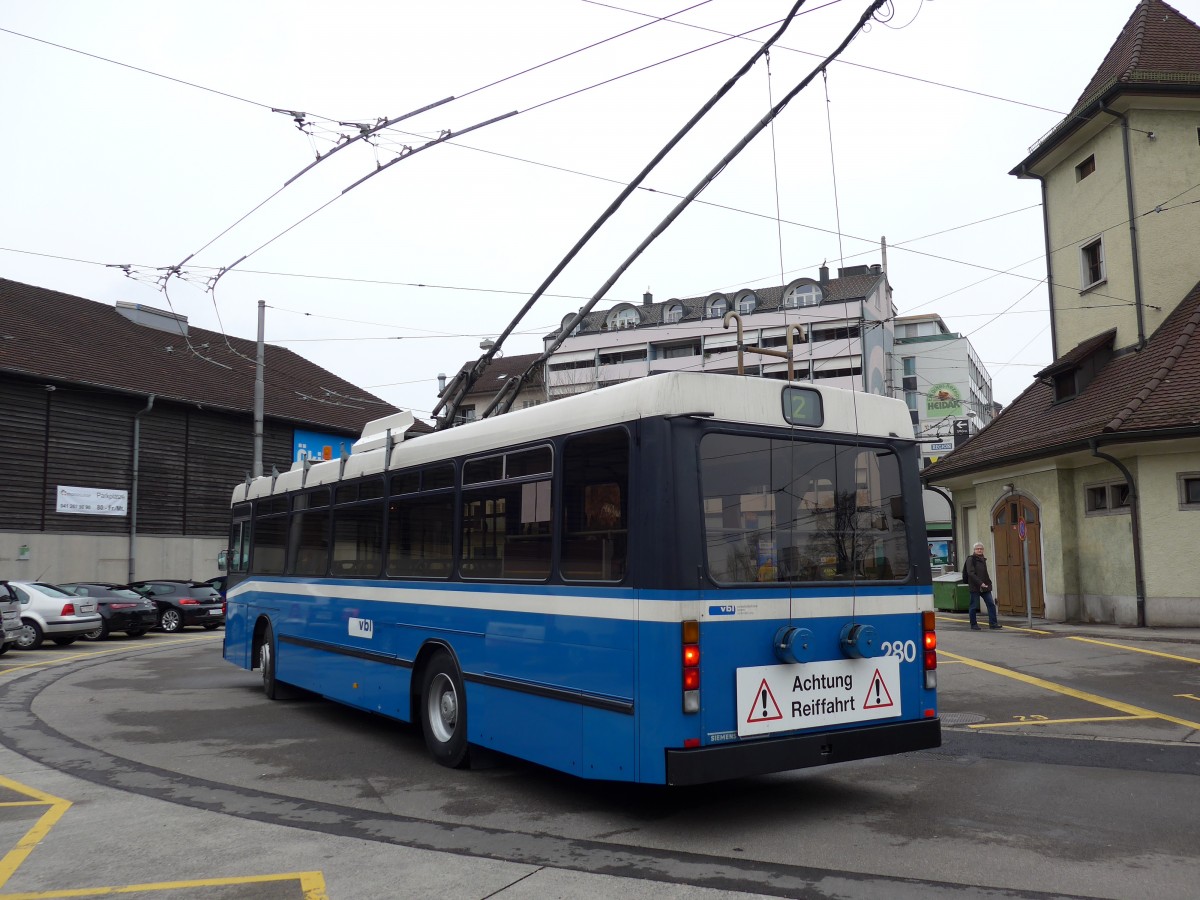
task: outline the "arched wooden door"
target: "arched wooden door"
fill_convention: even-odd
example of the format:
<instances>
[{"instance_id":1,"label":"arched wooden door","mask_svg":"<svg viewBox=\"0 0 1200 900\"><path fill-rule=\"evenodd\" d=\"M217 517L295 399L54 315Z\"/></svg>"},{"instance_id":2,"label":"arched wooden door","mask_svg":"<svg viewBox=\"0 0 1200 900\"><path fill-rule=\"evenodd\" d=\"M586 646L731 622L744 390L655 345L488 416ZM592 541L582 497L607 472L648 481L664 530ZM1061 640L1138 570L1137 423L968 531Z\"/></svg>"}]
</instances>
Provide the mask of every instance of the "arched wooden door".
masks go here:
<instances>
[{"instance_id":1,"label":"arched wooden door","mask_svg":"<svg viewBox=\"0 0 1200 900\"><path fill-rule=\"evenodd\" d=\"M1000 612L1007 615L1026 616L1025 576L1022 562L1028 563L1031 614L1043 618L1045 614L1040 547L1040 515L1038 506L1029 498L1016 494L1006 497L993 511L992 530L995 548L995 556L992 567L995 580L995 598ZM1020 539L1020 522L1024 520L1025 540Z\"/></svg>"}]
</instances>

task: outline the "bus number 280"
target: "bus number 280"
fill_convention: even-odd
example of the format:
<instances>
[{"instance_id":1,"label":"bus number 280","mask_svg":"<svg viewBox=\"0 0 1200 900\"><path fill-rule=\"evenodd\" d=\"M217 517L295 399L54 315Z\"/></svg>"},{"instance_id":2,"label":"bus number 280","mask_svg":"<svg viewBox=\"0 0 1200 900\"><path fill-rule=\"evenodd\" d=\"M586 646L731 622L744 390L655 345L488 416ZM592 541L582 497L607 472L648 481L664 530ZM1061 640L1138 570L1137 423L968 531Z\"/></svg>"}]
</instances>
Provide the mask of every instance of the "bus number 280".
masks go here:
<instances>
[{"instance_id":1,"label":"bus number 280","mask_svg":"<svg viewBox=\"0 0 1200 900\"><path fill-rule=\"evenodd\" d=\"M917 655L917 646L913 640L904 641L883 642L884 655L897 657L904 662L915 662Z\"/></svg>"}]
</instances>

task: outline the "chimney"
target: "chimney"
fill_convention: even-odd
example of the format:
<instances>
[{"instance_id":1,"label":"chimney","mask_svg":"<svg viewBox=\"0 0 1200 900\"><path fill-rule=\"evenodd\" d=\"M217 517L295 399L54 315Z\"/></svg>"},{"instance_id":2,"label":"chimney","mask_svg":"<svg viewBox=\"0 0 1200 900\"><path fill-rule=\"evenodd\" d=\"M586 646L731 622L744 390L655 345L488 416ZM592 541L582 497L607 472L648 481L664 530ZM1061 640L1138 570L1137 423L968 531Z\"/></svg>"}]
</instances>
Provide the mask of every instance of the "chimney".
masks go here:
<instances>
[{"instance_id":1,"label":"chimney","mask_svg":"<svg viewBox=\"0 0 1200 900\"><path fill-rule=\"evenodd\" d=\"M871 274L877 275L881 274L881 265L877 263L871 265L870 268Z\"/></svg>"},{"instance_id":2,"label":"chimney","mask_svg":"<svg viewBox=\"0 0 1200 900\"><path fill-rule=\"evenodd\" d=\"M446 379L447 377L445 373L439 373L437 377L438 383L438 390L437 394L440 398L444 392L446 387Z\"/></svg>"},{"instance_id":3,"label":"chimney","mask_svg":"<svg viewBox=\"0 0 1200 900\"><path fill-rule=\"evenodd\" d=\"M653 297L651 292L647 288L647 291L643 295L643 306L650 306L653 302Z\"/></svg>"},{"instance_id":4,"label":"chimney","mask_svg":"<svg viewBox=\"0 0 1200 900\"><path fill-rule=\"evenodd\" d=\"M829 270L827 266L823 264L819 270L819 283L824 284L829 281Z\"/></svg>"}]
</instances>

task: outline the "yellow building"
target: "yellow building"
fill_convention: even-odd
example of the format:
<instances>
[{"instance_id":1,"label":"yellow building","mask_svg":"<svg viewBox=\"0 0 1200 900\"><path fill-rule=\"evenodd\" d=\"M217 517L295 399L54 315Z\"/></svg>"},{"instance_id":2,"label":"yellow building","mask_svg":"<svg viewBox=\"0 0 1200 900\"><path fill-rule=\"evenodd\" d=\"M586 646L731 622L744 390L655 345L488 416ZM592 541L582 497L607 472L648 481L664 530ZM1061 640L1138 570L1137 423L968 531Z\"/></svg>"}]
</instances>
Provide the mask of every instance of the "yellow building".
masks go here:
<instances>
[{"instance_id":1,"label":"yellow building","mask_svg":"<svg viewBox=\"0 0 1200 900\"><path fill-rule=\"evenodd\" d=\"M1042 182L1054 361L987 429L922 473L926 483L953 491L959 547L982 541L990 558L1002 612L1053 619L1148 625L1200 625L1200 413L1200 27L1162 0L1137 0L1130 18L1068 116L1037 144L1011 174Z\"/></svg>"}]
</instances>

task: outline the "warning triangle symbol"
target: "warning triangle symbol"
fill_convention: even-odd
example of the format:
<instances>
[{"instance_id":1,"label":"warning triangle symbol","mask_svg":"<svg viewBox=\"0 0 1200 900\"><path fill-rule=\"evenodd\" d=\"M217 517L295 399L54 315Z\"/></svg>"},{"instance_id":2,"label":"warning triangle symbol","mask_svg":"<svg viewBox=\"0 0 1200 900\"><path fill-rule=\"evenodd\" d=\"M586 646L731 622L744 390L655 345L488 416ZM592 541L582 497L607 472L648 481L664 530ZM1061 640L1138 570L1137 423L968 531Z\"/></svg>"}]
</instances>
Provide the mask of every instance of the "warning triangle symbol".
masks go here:
<instances>
[{"instance_id":1,"label":"warning triangle symbol","mask_svg":"<svg viewBox=\"0 0 1200 900\"><path fill-rule=\"evenodd\" d=\"M863 705L863 709L874 709L892 707L894 703L878 667L871 681L866 698Z\"/></svg>"},{"instance_id":2,"label":"warning triangle symbol","mask_svg":"<svg viewBox=\"0 0 1200 900\"><path fill-rule=\"evenodd\" d=\"M777 720L783 719L783 717L769 685L764 677L751 703L749 716L746 720L747 724Z\"/></svg>"}]
</instances>

